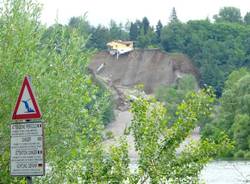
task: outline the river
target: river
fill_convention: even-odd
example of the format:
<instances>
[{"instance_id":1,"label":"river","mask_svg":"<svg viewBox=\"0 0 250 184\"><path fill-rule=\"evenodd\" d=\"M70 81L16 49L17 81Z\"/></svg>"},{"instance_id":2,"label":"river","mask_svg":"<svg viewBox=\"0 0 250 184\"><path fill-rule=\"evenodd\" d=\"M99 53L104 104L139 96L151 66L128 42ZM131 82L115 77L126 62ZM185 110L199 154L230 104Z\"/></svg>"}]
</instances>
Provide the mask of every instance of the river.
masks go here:
<instances>
[{"instance_id":1,"label":"river","mask_svg":"<svg viewBox=\"0 0 250 184\"><path fill-rule=\"evenodd\" d=\"M210 163L201 171L200 178L201 183L210 184L250 184L250 161L214 161ZM130 165L130 169L134 170L138 167L136 163Z\"/></svg>"},{"instance_id":2,"label":"river","mask_svg":"<svg viewBox=\"0 0 250 184\"><path fill-rule=\"evenodd\" d=\"M210 163L202 170L200 177L203 182L204 180L206 184L241 184L250 183L250 161L214 161Z\"/></svg>"}]
</instances>

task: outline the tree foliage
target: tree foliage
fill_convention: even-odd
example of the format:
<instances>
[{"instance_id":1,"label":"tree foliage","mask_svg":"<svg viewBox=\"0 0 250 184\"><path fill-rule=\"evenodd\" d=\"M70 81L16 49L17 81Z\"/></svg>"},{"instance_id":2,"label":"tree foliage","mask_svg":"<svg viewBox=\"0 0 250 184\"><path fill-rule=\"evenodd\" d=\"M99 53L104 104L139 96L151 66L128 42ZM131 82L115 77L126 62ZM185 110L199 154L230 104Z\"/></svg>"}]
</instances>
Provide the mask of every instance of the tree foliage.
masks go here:
<instances>
[{"instance_id":1,"label":"tree foliage","mask_svg":"<svg viewBox=\"0 0 250 184\"><path fill-rule=\"evenodd\" d=\"M242 21L242 19L240 9L233 7L225 7L221 9L220 8L219 14L214 16L215 21L218 22L225 22L223 21L227 22L236 23L241 23Z\"/></svg>"},{"instance_id":2,"label":"tree foliage","mask_svg":"<svg viewBox=\"0 0 250 184\"><path fill-rule=\"evenodd\" d=\"M168 110L167 115L174 118L176 115L175 113L177 109L178 104L180 104L184 99L186 95L197 90L198 86L197 87L197 82L196 78L192 75L185 75L183 76L177 80L175 84L168 86L160 86L156 91L156 99L164 103Z\"/></svg>"},{"instance_id":3,"label":"tree foliage","mask_svg":"<svg viewBox=\"0 0 250 184\"><path fill-rule=\"evenodd\" d=\"M185 53L190 56L195 65L200 69L201 77L201 84L212 86L216 89L217 96L221 95L224 83L228 75L234 70L244 66L249 67L249 47L248 45L249 27L244 25L229 23L212 23L207 20L203 20L201 21L190 21L186 24L182 23L171 23L163 28L161 36L161 42L164 49L169 52L177 51Z\"/></svg>"},{"instance_id":4,"label":"tree foliage","mask_svg":"<svg viewBox=\"0 0 250 184\"><path fill-rule=\"evenodd\" d=\"M157 42L160 43L161 35L161 33L163 26L160 20L159 20L156 26L156 30L155 33L156 31Z\"/></svg>"},{"instance_id":5,"label":"tree foliage","mask_svg":"<svg viewBox=\"0 0 250 184\"><path fill-rule=\"evenodd\" d=\"M249 89L250 73L245 69L239 69L241 70L235 71L231 74L226 82L224 91L220 100L220 106L218 107L218 111L214 116L211 123L208 123L205 128L203 134L208 137L211 136L216 137L218 131L225 131L235 143L236 149L231 152L231 154L237 157L239 151L243 153L240 157L244 159L244 153L247 160L249 154L250 126L249 121L250 99L250 87ZM212 131L216 129L217 131Z\"/></svg>"},{"instance_id":6,"label":"tree foliage","mask_svg":"<svg viewBox=\"0 0 250 184\"><path fill-rule=\"evenodd\" d=\"M179 21L177 15L175 7L173 7L170 17L170 22L173 23L174 22L178 22Z\"/></svg>"},{"instance_id":7,"label":"tree foliage","mask_svg":"<svg viewBox=\"0 0 250 184\"><path fill-rule=\"evenodd\" d=\"M250 24L250 12L247 12L245 16L244 17L244 23L248 25Z\"/></svg>"}]
</instances>

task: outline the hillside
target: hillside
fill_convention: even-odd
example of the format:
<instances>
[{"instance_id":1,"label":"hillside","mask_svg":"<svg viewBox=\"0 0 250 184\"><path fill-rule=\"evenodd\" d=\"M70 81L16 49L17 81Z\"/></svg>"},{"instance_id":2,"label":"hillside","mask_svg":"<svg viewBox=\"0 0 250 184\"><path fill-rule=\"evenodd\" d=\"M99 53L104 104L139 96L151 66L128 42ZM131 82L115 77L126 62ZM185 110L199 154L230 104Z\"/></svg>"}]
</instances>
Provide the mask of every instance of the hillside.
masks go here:
<instances>
[{"instance_id":1,"label":"hillside","mask_svg":"<svg viewBox=\"0 0 250 184\"><path fill-rule=\"evenodd\" d=\"M145 92L149 94L154 92L155 89L161 85L168 85L173 83L184 74L192 74L198 78L198 73L197 69L193 66L191 62L187 56L182 54L169 54L158 49L137 49L129 53L122 55L121 54L117 60L116 56L112 56L106 51L102 51L93 56L90 63L89 67L92 72L102 77L107 79L112 85L116 85L128 87L131 87L137 84L144 84ZM99 67L102 65L104 67Z\"/></svg>"}]
</instances>

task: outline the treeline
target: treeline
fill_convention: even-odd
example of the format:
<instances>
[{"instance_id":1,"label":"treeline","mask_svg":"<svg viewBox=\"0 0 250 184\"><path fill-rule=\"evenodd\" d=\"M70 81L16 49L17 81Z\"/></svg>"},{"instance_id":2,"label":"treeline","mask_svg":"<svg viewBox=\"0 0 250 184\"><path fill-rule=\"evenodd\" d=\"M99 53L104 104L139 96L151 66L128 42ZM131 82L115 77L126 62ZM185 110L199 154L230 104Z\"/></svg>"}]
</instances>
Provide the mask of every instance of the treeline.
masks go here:
<instances>
[{"instance_id":1,"label":"treeline","mask_svg":"<svg viewBox=\"0 0 250 184\"><path fill-rule=\"evenodd\" d=\"M133 22L128 22L124 25L115 23L112 19L108 27L100 25L96 27L92 26L87 20L82 17L72 17L69 22L68 26L82 29L86 35L90 35L86 45L89 48L93 48L102 50L106 48L106 43L112 40L131 40L135 42L135 47L142 48L161 48L168 52L181 52L187 54L192 60L196 66L200 69L201 74L200 85L206 85L213 86L216 91L217 96L221 96L225 80L232 71L241 67L250 67L250 11L243 18L242 16L240 10L234 7L226 7L221 9L217 15L214 15L214 20L212 21L208 19L202 20L193 20L183 23L178 19L175 8L173 8L170 18L169 23L165 25L159 20L156 26L152 26L146 16L141 20L137 20Z\"/></svg>"}]
</instances>

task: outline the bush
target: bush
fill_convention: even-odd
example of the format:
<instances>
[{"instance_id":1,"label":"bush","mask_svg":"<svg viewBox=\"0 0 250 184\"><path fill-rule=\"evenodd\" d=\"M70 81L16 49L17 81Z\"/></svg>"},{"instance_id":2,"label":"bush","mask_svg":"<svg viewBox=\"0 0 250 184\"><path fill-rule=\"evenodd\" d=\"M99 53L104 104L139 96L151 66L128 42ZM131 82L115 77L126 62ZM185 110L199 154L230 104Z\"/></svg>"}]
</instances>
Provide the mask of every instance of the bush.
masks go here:
<instances>
[{"instance_id":1,"label":"bush","mask_svg":"<svg viewBox=\"0 0 250 184\"><path fill-rule=\"evenodd\" d=\"M250 160L250 151L245 151L244 158L244 159L249 160Z\"/></svg>"},{"instance_id":2,"label":"bush","mask_svg":"<svg viewBox=\"0 0 250 184\"><path fill-rule=\"evenodd\" d=\"M240 150L234 153L234 158L239 159L243 159L244 157L245 152L242 150Z\"/></svg>"}]
</instances>

